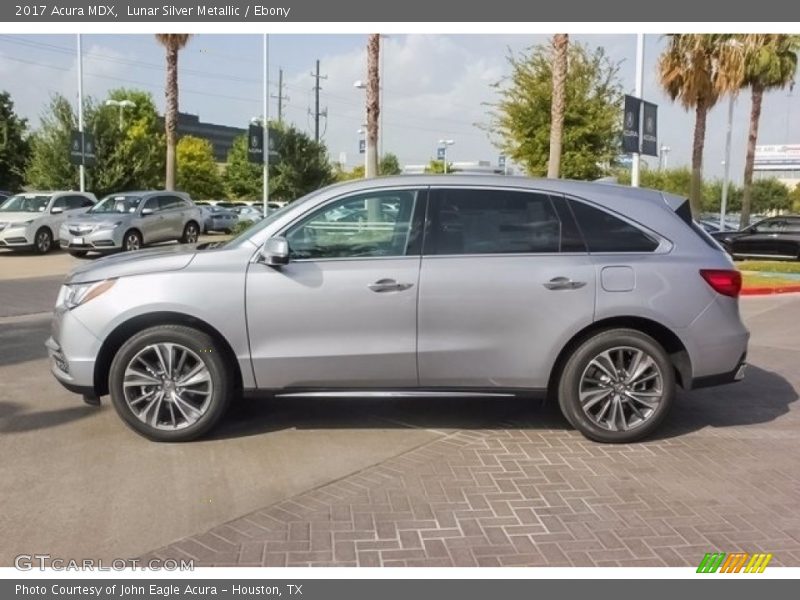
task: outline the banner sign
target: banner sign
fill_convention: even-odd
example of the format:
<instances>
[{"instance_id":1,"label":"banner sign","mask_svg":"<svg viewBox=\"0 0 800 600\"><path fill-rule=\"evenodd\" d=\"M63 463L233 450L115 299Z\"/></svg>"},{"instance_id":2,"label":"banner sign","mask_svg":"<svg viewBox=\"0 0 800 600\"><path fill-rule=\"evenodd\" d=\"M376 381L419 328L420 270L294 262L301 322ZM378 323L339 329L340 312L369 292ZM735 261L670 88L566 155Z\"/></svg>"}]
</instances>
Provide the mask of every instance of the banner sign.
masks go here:
<instances>
[{"instance_id":1,"label":"banner sign","mask_svg":"<svg viewBox=\"0 0 800 600\"><path fill-rule=\"evenodd\" d=\"M640 152L640 121L641 99L625 94L624 101L623 129L622 136L622 153L636 153Z\"/></svg>"},{"instance_id":2,"label":"banner sign","mask_svg":"<svg viewBox=\"0 0 800 600\"><path fill-rule=\"evenodd\" d=\"M250 124L248 131L248 160L252 163L258 163L260 164L264 162L264 131L262 126L257 124Z\"/></svg>"},{"instance_id":3,"label":"banner sign","mask_svg":"<svg viewBox=\"0 0 800 600\"><path fill-rule=\"evenodd\" d=\"M93 135L87 132L82 132L72 129L70 137L70 149L69 153L70 163L74 165L94 166L96 163L96 157L94 139Z\"/></svg>"},{"instance_id":4,"label":"banner sign","mask_svg":"<svg viewBox=\"0 0 800 600\"><path fill-rule=\"evenodd\" d=\"M657 127L657 105L643 100L642 105L642 111L643 115L642 120L641 149L641 155L658 156Z\"/></svg>"}]
</instances>

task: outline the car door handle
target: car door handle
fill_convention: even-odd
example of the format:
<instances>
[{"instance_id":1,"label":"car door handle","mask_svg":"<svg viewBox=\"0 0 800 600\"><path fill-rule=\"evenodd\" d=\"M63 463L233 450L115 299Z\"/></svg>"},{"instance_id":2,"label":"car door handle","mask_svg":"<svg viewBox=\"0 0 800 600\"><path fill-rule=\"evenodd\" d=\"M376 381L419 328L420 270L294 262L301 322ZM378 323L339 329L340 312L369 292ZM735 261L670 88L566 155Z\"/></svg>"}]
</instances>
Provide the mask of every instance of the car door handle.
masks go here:
<instances>
[{"instance_id":1,"label":"car door handle","mask_svg":"<svg viewBox=\"0 0 800 600\"><path fill-rule=\"evenodd\" d=\"M567 290L583 288L587 282L578 281L574 281L567 277L555 277L545 283L543 283L544 287L550 290Z\"/></svg>"},{"instance_id":2,"label":"car door handle","mask_svg":"<svg viewBox=\"0 0 800 600\"><path fill-rule=\"evenodd\" d=\"M386 292L403 291L410 288L414 285L410 283L399 283L392 279L381 279L367 286L371 290L378 293Z\"/></svg>"}]
</instances>

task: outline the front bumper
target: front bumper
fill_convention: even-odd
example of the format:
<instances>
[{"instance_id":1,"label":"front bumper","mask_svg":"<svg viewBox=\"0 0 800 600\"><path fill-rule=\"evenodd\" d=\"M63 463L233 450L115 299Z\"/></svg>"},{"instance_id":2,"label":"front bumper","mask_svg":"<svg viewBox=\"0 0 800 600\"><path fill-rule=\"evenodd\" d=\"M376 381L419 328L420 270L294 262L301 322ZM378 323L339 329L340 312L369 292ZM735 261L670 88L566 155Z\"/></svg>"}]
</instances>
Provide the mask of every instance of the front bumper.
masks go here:
<instances>
[{"instance_id":1,"label":"front bumper","mask_svg":"<svg viewBox=\"0 0 800 600\"><path fill-rule=\"evenodd\" d=\"M61 248L66 250L81 251L96 251L101 252L119 250L123 248L123 233L119 227L112 229L98 230L93 232L83 233L79 232L75 233L69 231L62 228L59 233L59 239Z\"/></svg>"},{"instance_id":2,"label":"front bumper","mask_svg":"<svg viewBox=\"0 0 800 600\"><path fill-rule=\"evenodd\" d=\"M57 307L54 312L51 327L51 336L45 343L50 361L51 372L63 386L74 393L91 394L94 389L94 375L96 358L99 352L101 343L83 324L72 312L63 307Z\"/></svg>"},{"instance_id":3,"label":"front bumper","mask_svg":"<svg viewBox=\"0 0 800 600\"><path fill-rule=\"evenodd\" d=\"M18 247L22 248L34 245L34 237L29 226L14 227L13 225L6 225L0 232L0 248L11 248Z\"/></svg>"}]
</instances>

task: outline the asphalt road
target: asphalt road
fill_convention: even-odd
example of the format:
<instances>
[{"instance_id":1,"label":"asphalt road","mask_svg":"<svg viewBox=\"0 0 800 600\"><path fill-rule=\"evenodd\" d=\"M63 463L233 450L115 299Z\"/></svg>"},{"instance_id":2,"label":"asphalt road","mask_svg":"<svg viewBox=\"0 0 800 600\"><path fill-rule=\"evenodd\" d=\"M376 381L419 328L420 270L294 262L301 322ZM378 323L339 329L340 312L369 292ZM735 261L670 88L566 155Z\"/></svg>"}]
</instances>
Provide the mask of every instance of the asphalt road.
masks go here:
<instances>
[{"instance_id":1,"label":"asphalt road","mask_svg":"<svg viewBox=\"0 0 800 600\"><path fill-rule=\"evenodd\" d=\"M0 566L10 565L16 554L46 552L54 556L122 558L138 555L383 462L457 431L500 431L506 428L542 428L542 443L547 443L548 431L563 431L566 425L552 407L532 406L529 400L392 400L382 401L328 400L281 400L245 402L235 406L212 438L189 444L169 445L150 443L124 427L106 400L100 408L85 407L79 397L62 390L49 373L43 342L48 334L48 315L0 317L0 443L1 465ZM742 299L743 314L753 333L751 348L752 372L744 382L725 388L713 388L683 395L667 426L671 436L692 436L705 429L724 431L729 428L767 428L756 433L764 446L798 439L792 416L800 388L800 295ZM13 284L18 306L37 310L58 286L56 281L31 280ZM784 452L771 455L773 463L797 460ZM727 443L723 433L709 436L707 444Z\"/></svg>"}]
</instances>

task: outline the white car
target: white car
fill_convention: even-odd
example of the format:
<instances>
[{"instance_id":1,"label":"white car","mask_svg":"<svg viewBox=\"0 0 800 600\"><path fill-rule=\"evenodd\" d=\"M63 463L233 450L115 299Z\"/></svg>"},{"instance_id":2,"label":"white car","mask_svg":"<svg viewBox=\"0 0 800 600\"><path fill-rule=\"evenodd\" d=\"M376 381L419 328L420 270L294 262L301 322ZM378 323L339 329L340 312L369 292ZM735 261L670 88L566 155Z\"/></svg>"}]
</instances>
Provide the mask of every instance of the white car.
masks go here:
<instances>
[{"instance_id":1,"label":"white car","mask_svg":"<svg viewBox=\"0 0 800 600\"><path fill-rule=\"evenodd\" d=\"M51 191L49 192L33 192L14 195L4 201L0 207L0 248L32 250L40 254L48 253L54 246L54 240L62 224L68 216L81 214L96 204L96 197L90 193L67 191Z\"/></svg>"}]
</instances>

